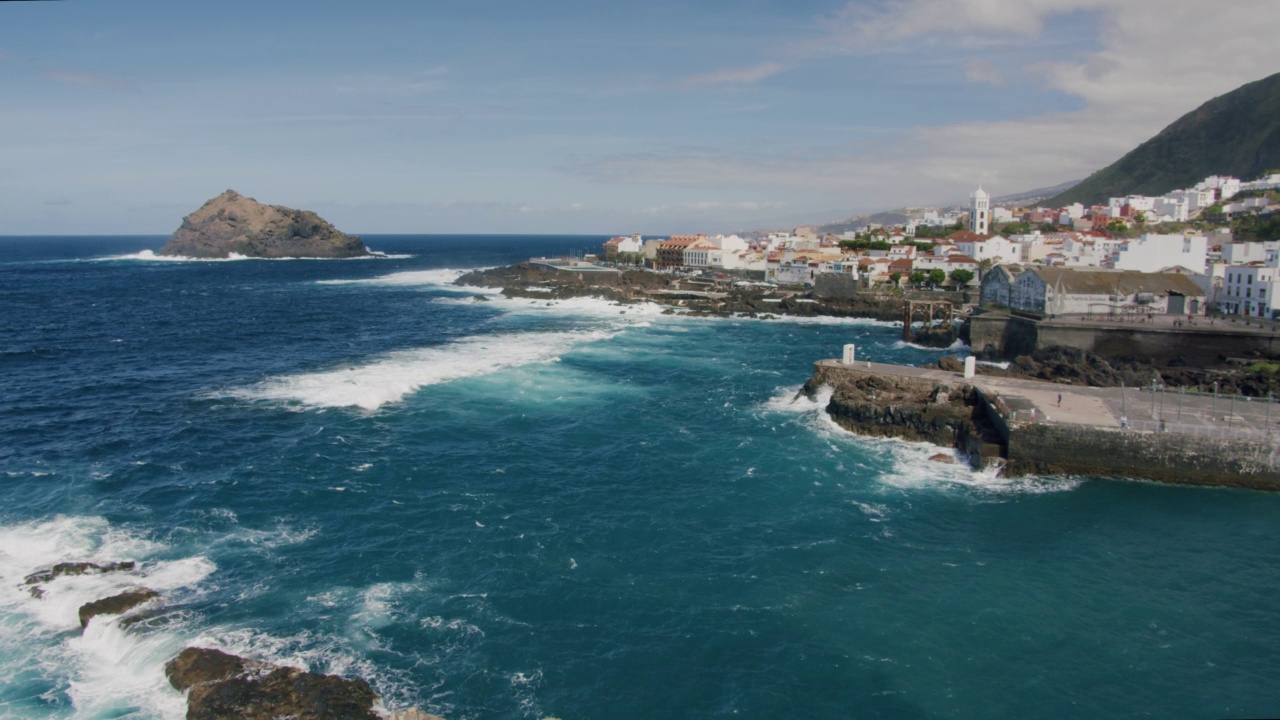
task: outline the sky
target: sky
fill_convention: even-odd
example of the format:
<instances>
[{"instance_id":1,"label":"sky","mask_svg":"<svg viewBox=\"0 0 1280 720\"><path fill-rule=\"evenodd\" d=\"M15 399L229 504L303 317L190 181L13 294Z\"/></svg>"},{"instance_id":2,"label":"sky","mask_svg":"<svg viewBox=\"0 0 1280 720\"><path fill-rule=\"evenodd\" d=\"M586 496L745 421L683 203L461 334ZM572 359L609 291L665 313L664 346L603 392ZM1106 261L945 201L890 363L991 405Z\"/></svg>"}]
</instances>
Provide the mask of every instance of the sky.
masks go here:
<instances>
[{"instance_id":1,"label":"sky","mask_svg":"<svg viewBox=\"0 0 1280 720\"><path fill-rule=\"evenodd\" d=\"M0 2L0 234L170 234L185 215L229 187L263 202L315 210L344 231L356 233L632 233L725 232L837 221L865 211L962 203L978 184L997 196L1082 179L1211 98L1280 71L1280 2L1239 0L1215 4L1182 0L711 0L619 2L458 0L270 1L79 0Z\"/></svg>"}]
</instances>

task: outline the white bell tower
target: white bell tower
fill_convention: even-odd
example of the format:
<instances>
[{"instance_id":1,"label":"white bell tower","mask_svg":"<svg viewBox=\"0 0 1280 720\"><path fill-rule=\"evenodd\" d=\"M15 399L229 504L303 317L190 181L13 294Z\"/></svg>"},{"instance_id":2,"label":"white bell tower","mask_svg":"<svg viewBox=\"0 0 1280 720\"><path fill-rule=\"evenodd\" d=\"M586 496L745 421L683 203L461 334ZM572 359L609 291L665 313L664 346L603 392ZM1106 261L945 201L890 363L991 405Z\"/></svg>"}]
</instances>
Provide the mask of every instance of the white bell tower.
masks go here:
<instances>
[{"instance_id":1,"label":"white bell tower","mask_svg":"<svg viewBox=\"0 0 1280 720\"><path fill-rule=\"evenodd\" d=\"M984 235L989 234L990 220L990 202L989 195L980 186L971 196L970 220L969 229L976 234Z\"/></svg>"}]
</instances>

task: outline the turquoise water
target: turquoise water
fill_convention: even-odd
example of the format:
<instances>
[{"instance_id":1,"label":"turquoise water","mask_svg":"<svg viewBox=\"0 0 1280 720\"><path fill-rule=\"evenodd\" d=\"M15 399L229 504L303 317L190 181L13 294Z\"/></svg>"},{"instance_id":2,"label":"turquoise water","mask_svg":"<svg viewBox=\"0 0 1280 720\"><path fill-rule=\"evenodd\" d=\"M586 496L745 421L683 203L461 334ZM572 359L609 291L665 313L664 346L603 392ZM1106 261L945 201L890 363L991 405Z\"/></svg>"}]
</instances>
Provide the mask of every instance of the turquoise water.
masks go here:
<instances>
[{"instance_id":1,"label":"turquoise water","mask_svg":"<svg viewBox=\"0 0 1280 720\"><path fill-rule=\"evenodd\" d=\"M477 300L449 282L463 270L592 248L598 238L385 236L366 239L391 258L349 261L159 261L147 255L163 238L4 238L0 247L0 716L22 718L182 718L184 699L163 681L162 663L190 643L367 679L391 709L418 706L449 718L856 717L1206 717L1275 715L1280 709L1276 556L1280 506L1276 495L1070 478L1008 480L926 461L937 448L853 437L830 424L815 402L793 399L815 359L837 356L848 341L878 360L921 364L941 354L902 345L890 325L868 321L765 321L680 318L600 301ZM79 632L77 607L137 581L163 592L167 614L127 630L105 617ZM139 560L141 578L108 575L54 580L41 601L17 587L26 574L59 560Z\"/></svg>"}]
</instances>

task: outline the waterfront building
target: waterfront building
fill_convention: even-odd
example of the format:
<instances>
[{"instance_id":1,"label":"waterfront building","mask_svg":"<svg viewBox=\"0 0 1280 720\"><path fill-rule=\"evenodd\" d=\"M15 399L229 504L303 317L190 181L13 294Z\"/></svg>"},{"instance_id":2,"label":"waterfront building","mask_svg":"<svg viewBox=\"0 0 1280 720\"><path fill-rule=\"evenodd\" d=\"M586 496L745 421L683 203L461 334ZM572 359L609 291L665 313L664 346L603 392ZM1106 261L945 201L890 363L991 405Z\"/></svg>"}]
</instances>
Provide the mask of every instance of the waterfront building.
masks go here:
<instances>
[{"instance_id":1,"label":"waterfront building","mask_svg":"<svg viewBox=\"0 0 1280 720\"><path fill-rule=\"evenodd\" d=\"M695 246L704 247L713 247L705 235L675 235L664 241L657 248L655 267L662 269L678 268L685 264L685 251Z\"/></svg>"},{"instance_id":2,"label":"waterfront building","mask_svg":"<svg viewBox=\"0 0 1280 720\"><path fill-rule=\"evenodd\" d=\"M1020 274L1014 281L1010 306L1015 310L1041 315L1072 315L1077 314L1135 316L1152 314L1195 315L1205 313L1204 292L1188 275L1176 273L1148 273L1102 269L1056 268L1032 268Z\"/></svg>"},{"instance_id":3,"label":"waterfront building","mask_svg":"<svg viewBox=\"0 0 1280 720\"><path fill-rule=\"evenodd\" d=\"M1280 268L1260 263L1253 263L1245 266L1228 266L1224 268L1224 279L1222 287L1222 294L1219 300L1219 309L1226 313L1254 317L1275 318L1280 315L1280 298L1276 298L1280 291Z\"/></svg>"},{"instance_id":4,"label":"waterfront building","mask_svg":"<svg viewBox=\"0 0 1280 720\"><path fill-rule=\"evenodd\" d=\"M1001 264L988 269L983 275L980 288L980 304L990 306L1009 307L1011 303L1014 282L1024 269L1021 265L1005 265Z\"/></svg>"}]
</instances>

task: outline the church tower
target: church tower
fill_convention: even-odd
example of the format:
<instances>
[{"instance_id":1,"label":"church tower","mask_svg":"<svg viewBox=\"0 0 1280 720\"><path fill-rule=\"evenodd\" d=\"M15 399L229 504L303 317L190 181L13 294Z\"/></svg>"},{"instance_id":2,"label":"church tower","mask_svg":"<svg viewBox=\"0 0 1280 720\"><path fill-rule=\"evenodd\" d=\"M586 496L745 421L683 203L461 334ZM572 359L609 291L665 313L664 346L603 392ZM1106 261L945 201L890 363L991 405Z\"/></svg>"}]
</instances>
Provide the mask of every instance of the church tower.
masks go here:
<instances>
[{"instance_id":1,"label":"church tower","mask_svg":"<svg viewBox=\"0 0 1280 720\"><path fill-rule=\"evenodd\" d=\"M990 222L990 202L989 195L980 186L971 196L971 203L969 229L976 234L985 235L989 234Z\"/></svg>"}]
</instances>

